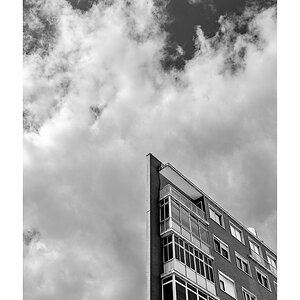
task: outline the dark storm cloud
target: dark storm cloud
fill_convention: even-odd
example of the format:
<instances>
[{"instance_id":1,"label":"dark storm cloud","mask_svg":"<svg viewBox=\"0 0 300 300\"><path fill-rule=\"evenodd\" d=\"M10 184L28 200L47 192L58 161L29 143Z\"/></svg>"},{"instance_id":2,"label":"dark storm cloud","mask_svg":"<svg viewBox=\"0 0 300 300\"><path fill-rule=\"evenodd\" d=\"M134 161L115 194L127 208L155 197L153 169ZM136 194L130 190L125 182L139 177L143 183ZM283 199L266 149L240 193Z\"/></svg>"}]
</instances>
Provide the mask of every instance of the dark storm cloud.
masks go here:
<instances>
[{"instance_id":1,"label":"dark storm cloud","mask_svg":"<svg viewBox=\"0 0 300 300\"><path fill-rule=\"evenodd\" d=\"M196 30L197 26L201 26L202 31L206 37L210 38L214 36L218 33L220 25L218 21L221 16L236 17L243 15L245 8L254 6L258 10L265 9L276 4L276 1L269 1L223 0L204 0L200 1L186 0L169 0L166 5L161 1L156 1L158 6L162 5L166 8L161 12L167 15L167 18L165 22L161 22L161 25L168 35L167 42L165 46L165 55L162 61L164 68L168 70L173 68L180 69L184 68L186 61L190 60L194 55L196 50L194 41L195 41L197 35ZM245 25L236 28L239 34L243 34L247 33L247 29ZM183 50L180 55L177 50L179 46Z\"/></svg>"},{"instance_id":2,"label":"dark storm cloud","mask_svg":"<svg viewBox=\"0 0 300 300\"><path fill-rule=\"evenodd\" d=\"M184 71L165 72L160 66L166 35L158 25L156 17L160 13L150 1L139 1L128 5L121 1L107 5L102 2L83 13L74 9L63 0L45 1L38 14L53 13L58 23L55 39L47 55L34 51L24 57L24 109L29 112L28 124L39 124L39 135L28 129L24 135L24 230L33 228L40 233L39 238L26 243L24 265L24 299L143 299L145 295L145 241L145 190L146 170L145 155L151 152L164 162L170 162L246 225L257 227L259 234L271 247L276 248L276 9L270 9L254 14L249 23L248 35L235 33L235 21L229 18L222 20L219 25L223 33L221 38L207 39L199 26L196 30L195 55L186 64ZM224 67L229 56L237 63L241 59L243 65L234 73ZM241 51L245 51L242 58L235 56ZM251 41L255 32L258 40Z\"/></svg>"}]
</instances>

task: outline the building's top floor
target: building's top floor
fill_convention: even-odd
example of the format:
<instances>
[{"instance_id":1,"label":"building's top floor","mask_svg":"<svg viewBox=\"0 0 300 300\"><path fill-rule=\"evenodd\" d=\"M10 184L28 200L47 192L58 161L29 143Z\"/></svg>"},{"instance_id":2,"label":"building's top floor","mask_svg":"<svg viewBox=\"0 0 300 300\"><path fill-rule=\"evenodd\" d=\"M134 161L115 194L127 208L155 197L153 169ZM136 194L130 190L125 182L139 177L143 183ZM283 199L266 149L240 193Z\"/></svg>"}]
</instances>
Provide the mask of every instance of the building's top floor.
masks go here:
<instances>
[{"instance_id":1,"label":"building's top floor","mask_svg":"<svg viewBox=\"0 0 300 300\"><path fill-rule=\"evenodd\" d=\"M177 189L184 196L180 201L199 216L201 217L204 222L207 220L211 223L216 224L224 229L228 229L234 237L244 244L249 243L254 259L260 255L262 259L262 264L268 263L277 257L276 252L267 245L256 235L255 230L246 227L242 224L228 212L193 183L173 166L169 163L164 164L162 162L158 171L160 175L162 184L161 189L165 188L166 189L168 185L174 187L173 191L175 194ZM187 198L190 201L186 201Z\"/></svg>"}]
</instances>

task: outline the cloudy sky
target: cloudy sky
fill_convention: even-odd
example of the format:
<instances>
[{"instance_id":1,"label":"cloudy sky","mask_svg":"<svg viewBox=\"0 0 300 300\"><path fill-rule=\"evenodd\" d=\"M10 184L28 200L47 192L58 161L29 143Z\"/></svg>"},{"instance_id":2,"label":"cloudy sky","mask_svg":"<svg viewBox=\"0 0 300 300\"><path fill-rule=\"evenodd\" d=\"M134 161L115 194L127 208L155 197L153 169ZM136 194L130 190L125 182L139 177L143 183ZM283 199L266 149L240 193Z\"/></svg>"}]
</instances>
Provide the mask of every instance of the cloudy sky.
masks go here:
<instances>
[{"instance_id":1,"label":"cloudy sky","mask_svg":"<svg viewBox=\"0 0 300 300\"><path fill-rule=\"evenodd\" d=\"M145 298L146 290L145 206L146 202L146 154L152 153L163 162L171 163L246 226L256 227L260 237L276 251L276 42L276 2L265 0L263 6L251 1L221 1L213 0L185 1L171 0L164 5L159 1L106 1L24 0L24 110L23 114L24 136L24 299L110 299L139 300Z\"/></svg>"}]
</instances>

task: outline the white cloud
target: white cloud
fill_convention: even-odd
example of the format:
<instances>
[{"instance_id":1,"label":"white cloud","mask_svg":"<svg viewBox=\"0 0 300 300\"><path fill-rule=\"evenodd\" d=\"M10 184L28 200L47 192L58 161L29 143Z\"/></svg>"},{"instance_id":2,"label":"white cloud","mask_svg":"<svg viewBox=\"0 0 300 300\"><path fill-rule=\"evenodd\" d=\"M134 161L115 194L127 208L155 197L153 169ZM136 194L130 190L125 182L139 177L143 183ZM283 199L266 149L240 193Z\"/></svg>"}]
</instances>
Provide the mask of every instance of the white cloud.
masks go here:
<instances>
[{"instance_id":1,"label":"white cloud","mask_svg":"<svg viewBox=\"0 0 300 300\"><path fill-rule=\"evenodd\" d=\"M151 152L164 162L169 161L247 226L255 226L264 240L274 248L276 240L276 174L276 22L273 8L261 13L251 23L264 42L258 45L238 36L233 52L246 47L243 68L233 74L224 68L224 57L228 56L228 47L223 43L216 51L198 30L198 44L207 46L194 59L188 62L185 71L165 73L160 66L164 36L156 26L151 10L152 6L145 1L127 8L121 3L108 6L100 4L83 15L58 0L50 4L58 21L57 33L53 47L48 56L31 55L24 57L24 106L34 114L41 124L39 135L30 132L24 134L24 215L25 227L35 227L40 233L40 240L31 242L24 260L24 299L100 299L143 299L145 292L145 206L146 154ZM104 107L97 121L91 113L90 106Z\"/></svg>"}]
</instances>

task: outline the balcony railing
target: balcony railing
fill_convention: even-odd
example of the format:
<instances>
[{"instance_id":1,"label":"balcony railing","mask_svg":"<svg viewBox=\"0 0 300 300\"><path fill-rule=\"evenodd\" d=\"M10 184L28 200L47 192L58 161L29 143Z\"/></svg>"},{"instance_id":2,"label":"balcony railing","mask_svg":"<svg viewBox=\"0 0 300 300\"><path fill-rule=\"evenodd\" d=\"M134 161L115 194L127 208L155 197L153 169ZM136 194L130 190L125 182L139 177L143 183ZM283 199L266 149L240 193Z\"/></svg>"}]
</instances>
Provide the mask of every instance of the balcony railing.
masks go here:
<instances>
[{"instance_id":1,"label":"balcony railing","mask_svg":"<svg viewBox=\"0 0 300 300\"><path fill-rule=\"evenodd\" d=\"M174 196L173 197L184 205L196 214L201 218L206 221L206 216L204 211L200 208L194 204L188 199L179 192L172 186L169 184L164 187L164 188L160 190L160 199L168 195Z\"/></svg>"},{"instance_id":2,"label":"balcony railing","mask_svg":"<svg viewBox=\"0 0 300 300\"><path fill-rule=\"evenodd\" d=\"M251 253L251 257L255 260L265 268L270 271L273 275L277 276L277 269L261 256L251 249L250 248Z\"/></svg>"}]
</instances>

